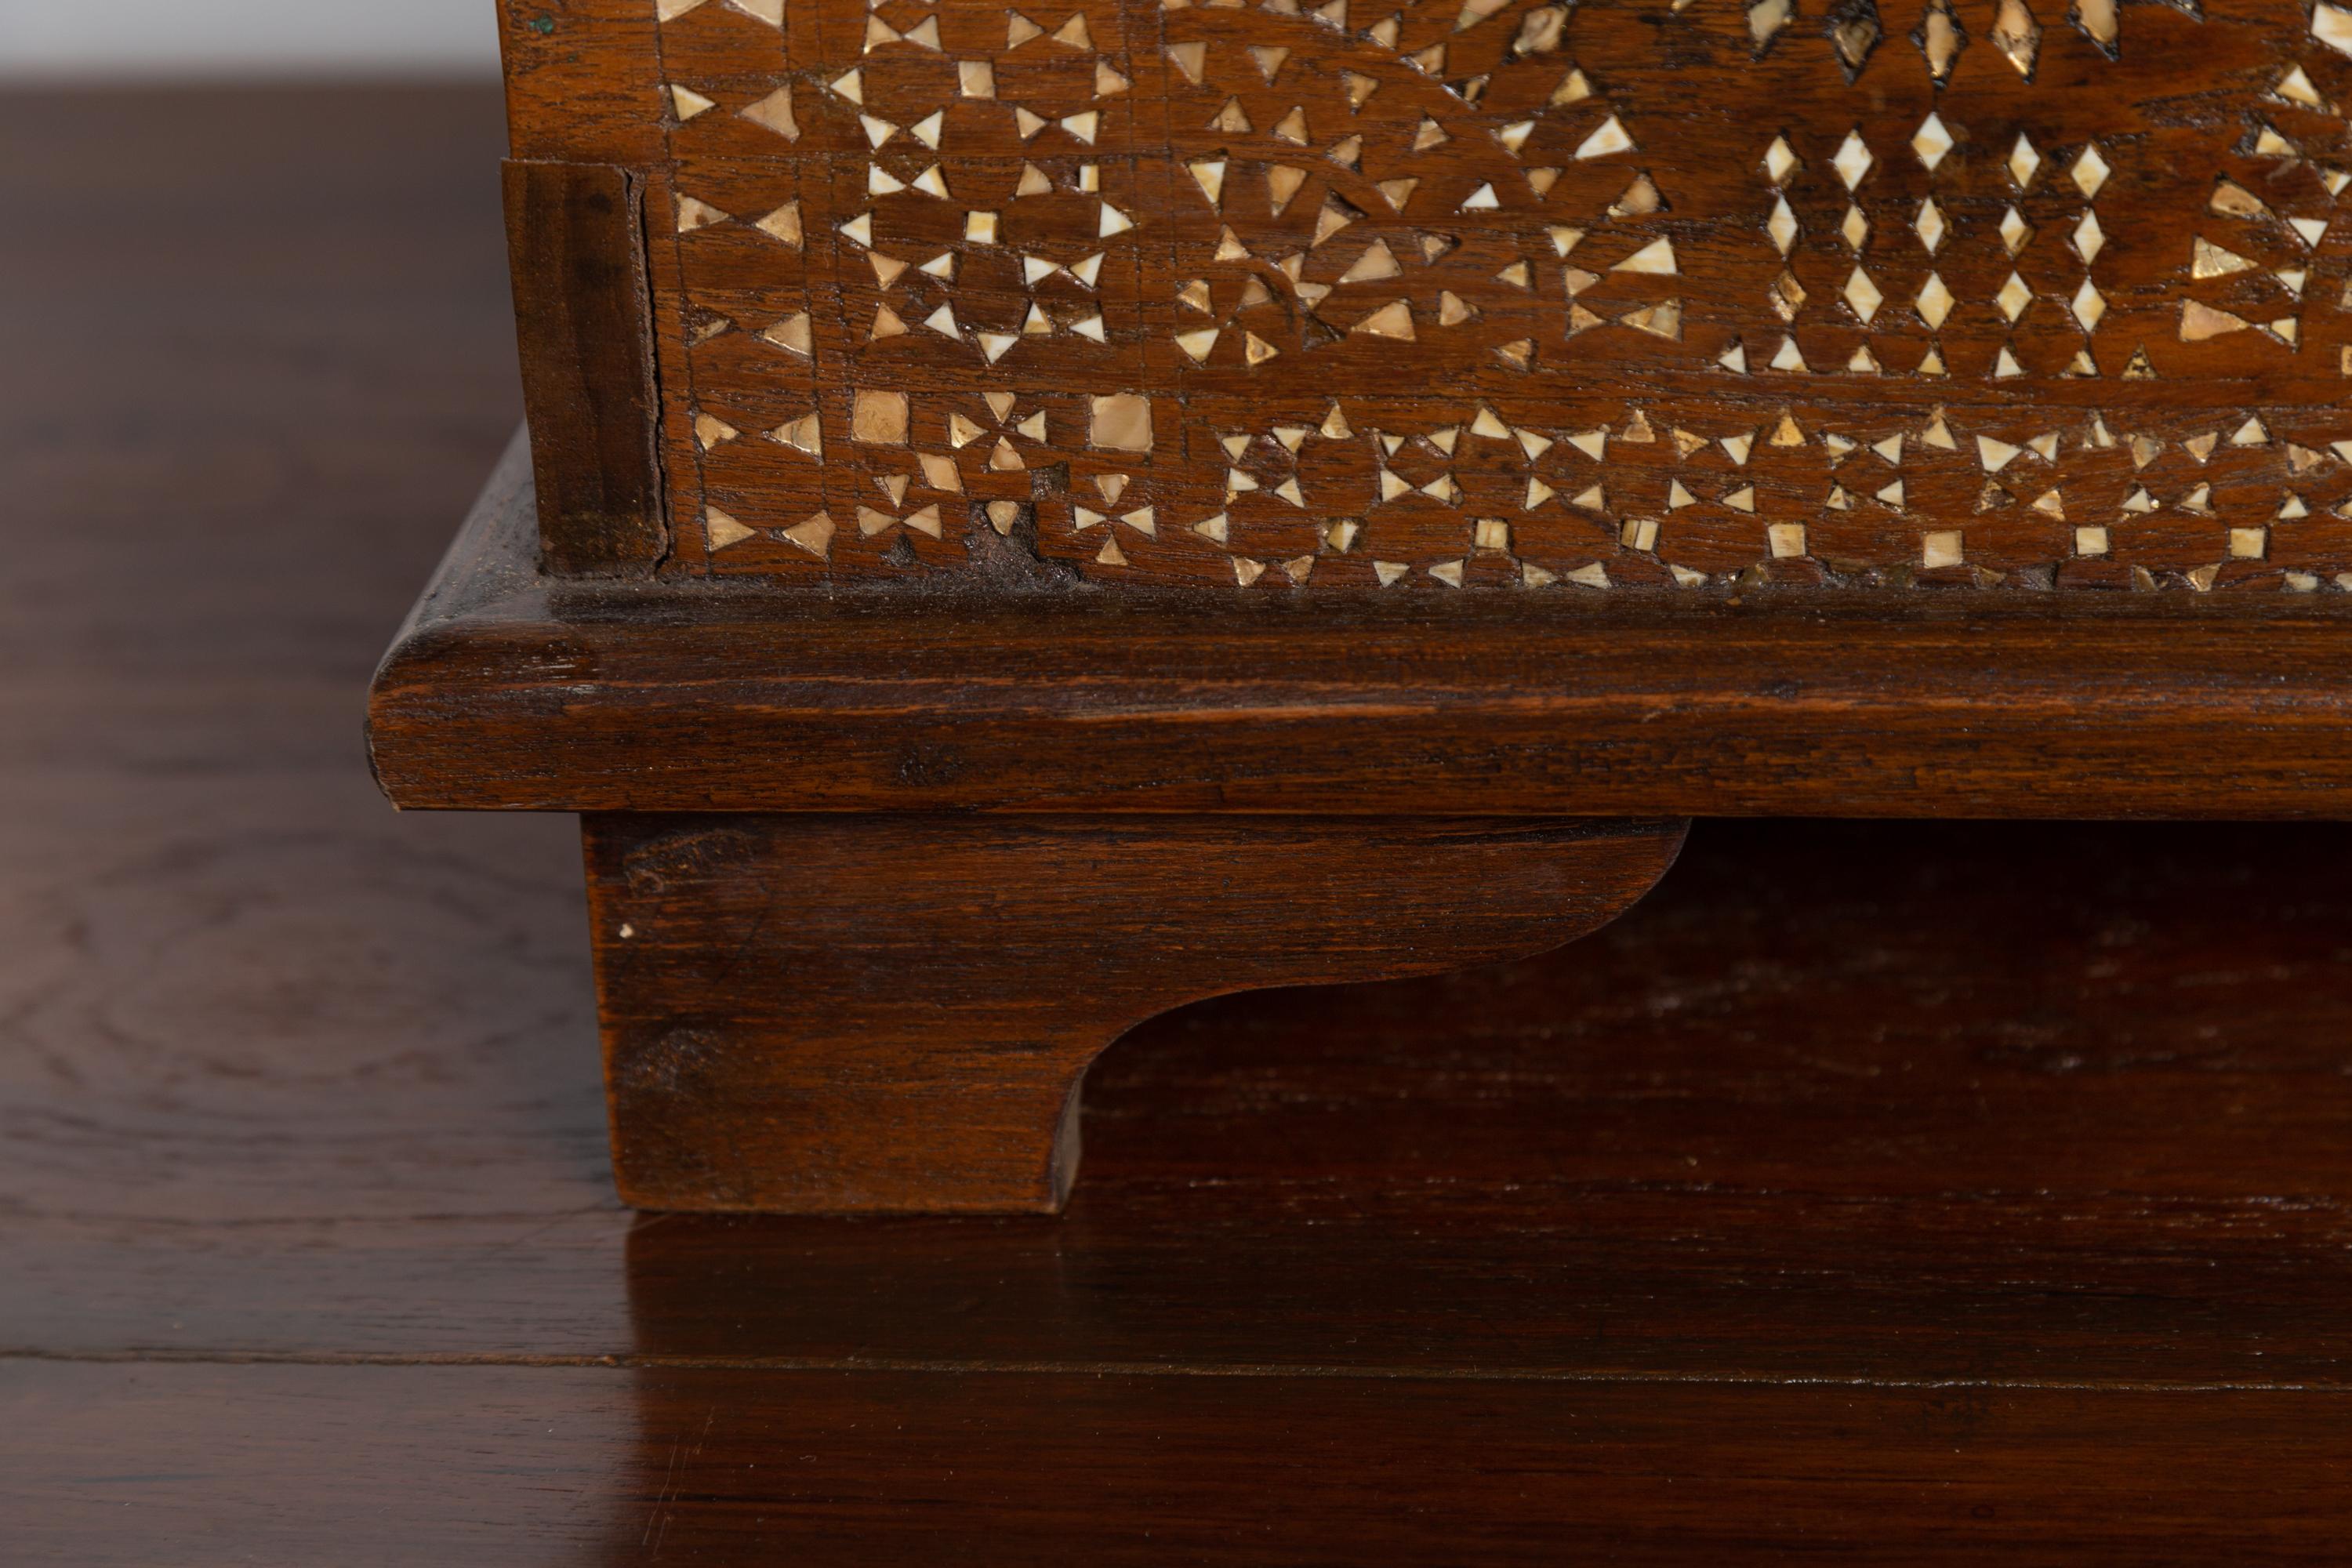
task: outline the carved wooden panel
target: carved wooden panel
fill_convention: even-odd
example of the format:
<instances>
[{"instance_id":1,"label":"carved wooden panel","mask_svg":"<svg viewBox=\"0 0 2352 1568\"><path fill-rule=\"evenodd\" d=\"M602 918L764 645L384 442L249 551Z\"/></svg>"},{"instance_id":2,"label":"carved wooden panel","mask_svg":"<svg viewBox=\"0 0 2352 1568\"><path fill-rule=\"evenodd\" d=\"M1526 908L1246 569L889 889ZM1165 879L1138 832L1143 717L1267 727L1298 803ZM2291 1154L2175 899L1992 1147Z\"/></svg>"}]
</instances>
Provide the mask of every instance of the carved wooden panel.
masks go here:
<instances>
[{"instance_id":1,"label":"carved wooden panel","mask_svg":"<svg viewBox=\"0 0 2352 1568\"><path fill-rule=\"evenodd\" d=\"M643 178L676 566L843 581L969 573L1255 588L1688 590L1749 574L1835 584L2330 590L2352 584L2352 304L2341 196L2351 180L2352 12L2321 0L2223 0L2201 9L2100 0L595 0L525 4L507 7L517 157L621 163Z\"/></svg>"}]
</instances>

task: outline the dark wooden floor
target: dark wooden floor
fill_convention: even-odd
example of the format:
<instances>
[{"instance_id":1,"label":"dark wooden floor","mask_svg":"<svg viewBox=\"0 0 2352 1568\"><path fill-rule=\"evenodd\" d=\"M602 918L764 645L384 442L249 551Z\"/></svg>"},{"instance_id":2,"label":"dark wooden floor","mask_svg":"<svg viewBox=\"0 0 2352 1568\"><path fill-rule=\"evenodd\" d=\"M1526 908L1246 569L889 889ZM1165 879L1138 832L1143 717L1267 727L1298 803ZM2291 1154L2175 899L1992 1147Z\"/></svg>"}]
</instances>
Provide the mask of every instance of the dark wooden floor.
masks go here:
<instances>
[{"instance_id":1,"label":"dark wooden floor","mask_svg":"<svg viewBox=\"0 0 2352 1568\"><path fill-rule=\"evenodd\" d=\"M572 824L560 819L397 818L369 786L357 727L366 671L515 419L488 94L337 92L8 100L0 472L0 1559L13 1564L1675 1561L2341 1563L2352 1546L2352 832L2322 828L1703 825L1660 896L1601 938L1548 959L1433 983L1228 1001L1158 1022L1113 1050L1089 1091L1085 1180L1062 1222L634 1219L608 1188Z\"/></svg>"}]
</instances>

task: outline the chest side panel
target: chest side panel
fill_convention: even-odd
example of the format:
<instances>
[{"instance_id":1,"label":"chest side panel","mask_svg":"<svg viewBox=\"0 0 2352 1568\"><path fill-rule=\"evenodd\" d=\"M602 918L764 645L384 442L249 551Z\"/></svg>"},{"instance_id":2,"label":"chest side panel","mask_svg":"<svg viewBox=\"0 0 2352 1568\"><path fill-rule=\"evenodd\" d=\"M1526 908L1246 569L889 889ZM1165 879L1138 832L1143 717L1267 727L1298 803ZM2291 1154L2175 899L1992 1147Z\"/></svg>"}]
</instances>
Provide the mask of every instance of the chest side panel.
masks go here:
<instances>
[{"instance_id":1,"label":"chest side panel","mask_svg":"<svg viewBox=\"0 0 2352 1568\"><path fill-rule=\"evenodd\" d=\"M686 568L865 581L951 572L1266 587L1688 589L1747 572L1828 584L2333 588L2352 563L2352 419L2336 411L2352 365L2344 224L2352 13L2286 0L2231 0L2204 9L1993 0L1532 5L1521 0L1180 5L1075 0L1028 8L898 0L604 0L535 36L509 17L520 153L612 158L643 170L673 531Z\"/></svg>"}]
</instances>

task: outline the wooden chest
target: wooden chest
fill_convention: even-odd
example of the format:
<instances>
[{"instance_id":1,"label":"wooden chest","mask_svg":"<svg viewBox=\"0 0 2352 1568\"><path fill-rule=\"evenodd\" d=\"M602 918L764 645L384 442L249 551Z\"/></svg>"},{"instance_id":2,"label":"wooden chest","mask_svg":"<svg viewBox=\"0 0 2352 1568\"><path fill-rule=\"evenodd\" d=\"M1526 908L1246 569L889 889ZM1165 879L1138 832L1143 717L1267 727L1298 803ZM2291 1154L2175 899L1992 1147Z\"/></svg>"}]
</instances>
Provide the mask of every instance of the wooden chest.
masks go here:
<instances>
[{"instance_id":1,"label":"wooden chest","mask_svg":"<svg viewBox=\"0 0 2352 1568\"><path fill-rule=\"evenodd\" d=\"M1543 947L1605 921L1663 875L1695 814L2341 816L2352 793L2346 641L2352 598L2352 227L2338 216L2351 176L2352 12L2324 0L2130 5L2109 0L505 0L513 147L506 182L530 429L378 676L371 722L379 776L403 805L583 812L621 1184L646 1205L752 1208L1053 1208L1069 1187L1086 1063L1150 1012L1220 990L1415 972Z\"/></svg>"}]
</instances>

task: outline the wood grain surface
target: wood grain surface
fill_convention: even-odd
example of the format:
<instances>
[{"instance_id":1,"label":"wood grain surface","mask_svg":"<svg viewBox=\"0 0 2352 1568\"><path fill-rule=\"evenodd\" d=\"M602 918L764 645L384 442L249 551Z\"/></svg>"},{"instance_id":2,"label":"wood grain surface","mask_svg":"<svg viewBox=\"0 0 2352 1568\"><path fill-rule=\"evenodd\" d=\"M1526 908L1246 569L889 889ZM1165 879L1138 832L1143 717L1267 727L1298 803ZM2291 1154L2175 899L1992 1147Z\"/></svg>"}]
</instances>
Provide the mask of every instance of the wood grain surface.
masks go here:
<instances>
[{"instance_id":1,"label":"wood grain surface","mask_svg":"<svg viewBox=\"0 0 2352 1568\"><path fill-rule=\"evenodd\" d=\"M412 809L1297 813L1303 802L1336 815L1774 815L2252 817L2352 816L2352 690L2339 613L2306 596L1999 595L1959 591L1904 600L1766 589L1720 601L1634 599L1549 611L1522 596L1246 599L1088 591L767 592L750 583L579 584L540 574L528 466L517 449L494 472L470 521L381 667L369 703L373 762L389 795Z\"/></svg>"},{"instance_id":2,"label":"wood grain surface","mask_svg":"<svg viewBox=\"0 0 2352 1568\"><path fill-rule=\"evenodd\" d=\"M623 1196L643 1209L812 1213L1058 1212L1079 1172L1081 1084L1096 1057L1124 1033L1177 1005L1265 987L1403 978L1540 952L1574 941L1616 918L1655 886L1681 849L1687 823L1465 818L940 816L937 816L591 814L583 824L616 1173Z\"/></svg>"},{"instance_id":3,"label":"wood grain surface","mask_svg":"<svg viewBox=\"0 0 2352 1568\"><path fill-rule=\"evenodd\" d=\"M533 436L534 471L549 500L544 516L564 519L565 527L541 536L543 557L552 570L578 575L650 571L671 548L655 442L657 418L648 302L644 295L642 196L625 170L611 166L511 162L505 165L504 194L526 408Z\"/></svg>"},{"instance_id":4,"label":"wood grain surface","mask_svg":"<svg viewBox=\"0 0 2352 1568\"><path fill-rule=\"evenodd\" d=\"M27 1489L63 1483L13 1536L32 1560L132 1565L154 1561L123 1522L138 1508L171 1513L173 1561L562 1563L1160 1563L1556 1562L1565 1557L1647 1564L1837 1560L1860 1563L2306 1563L2340 1556L2341 1419L2325 1400L2243 1393L1915 1390L1398 1380L1139 1378L1021 1372L965 1375L691 1370L40 1366L0 1372L0 1388L51 1434L37 1468L0 1479L13 1519ZM2160 1478L2118 1464L2118 1441L2164 1441L2189 1423L2203 1441L2172 1446ZM100 1479L147 1465L135 1505ZM220 1437L217 1406L234 1401L246 1414L233 1439ZM333 1511L284 1508L289 1494L339 1497ZM899 1478L905 1496L877 1496L877 1477Z\"/></svg>"},{"instance_id":5,"label":"wood grain surface","mask_svg":"<svg viewBox=\"0 0 2352 1568\"><path fill-rule=\"evenodd\" d=\"M31 299L0 394L11 551L0 603L0 1508L12 1563L1408 1561L2330 1563L2352 1529L2350 834L2309 826L1706 823L1654 900L1564 954L1437 980L1214 1002L1159 1021L1113 1047L1089 1079L1087 1176L1064 1219L635 1219L611 1194L574 829L560 818L393 816L367 781L355 714L373 659L517 418L490 94L337 90L10 97L0 107L11 142L50 150L0 174L34 223L0 227L0 262Z\"/></svg>"}]
</instances>

